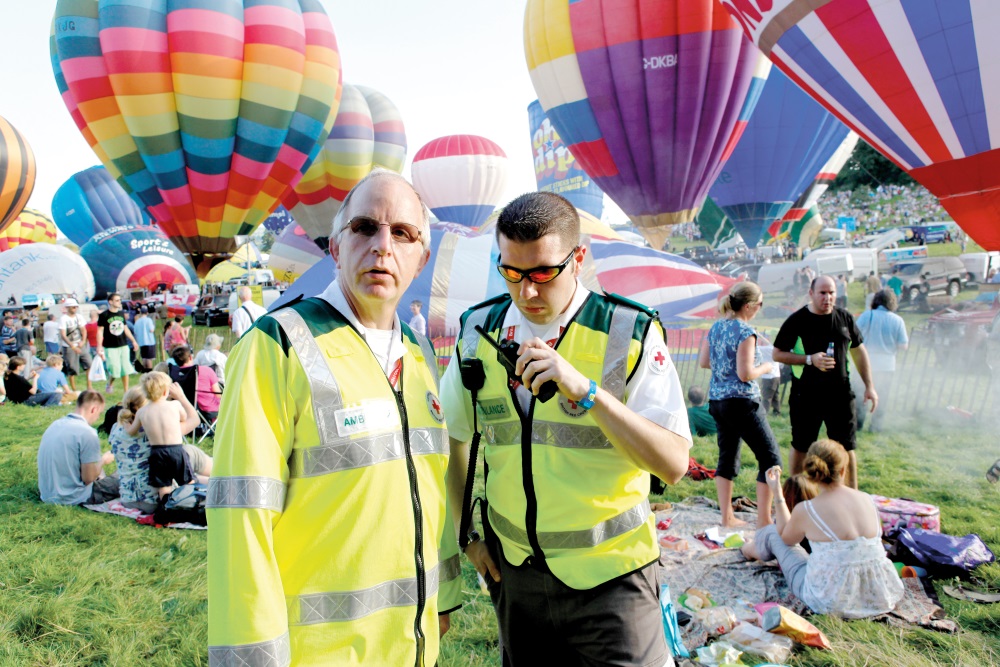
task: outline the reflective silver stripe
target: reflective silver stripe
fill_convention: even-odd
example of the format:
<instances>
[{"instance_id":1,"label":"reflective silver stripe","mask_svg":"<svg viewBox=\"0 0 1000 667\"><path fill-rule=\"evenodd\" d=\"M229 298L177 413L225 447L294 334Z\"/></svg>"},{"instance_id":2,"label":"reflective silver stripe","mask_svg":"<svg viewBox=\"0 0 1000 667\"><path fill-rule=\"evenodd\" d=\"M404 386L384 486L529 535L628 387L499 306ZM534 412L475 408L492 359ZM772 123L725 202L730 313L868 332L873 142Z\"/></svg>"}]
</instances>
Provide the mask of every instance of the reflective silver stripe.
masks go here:
<instances>
[{"instance_id":1,"label":"reflective silver stripe","mask_svg":"<svg viewBox=\"0 0 1000 667\"><path fill-rule=\"evenodd\" d=\"M639 312L632 308L616 304L609 329L601 383L602 387L620 401L624 401L626 383L628 371L627 366L629 349L635 325Z\"/></svg>"},{"instance_id":2,"label":"reflective silver stripe","mask_svg":"<svg viewBox=\"0 0 1000 667\"><path fill-rule=\"evenodd\" d=\"M430 371L436 388L439 392L439 380L440 382L437 360L433 347L427 338L419 334L415 334L420 347L424 356L425 361Z\"/></svg>"},{"instance_id":3,"label":"reflective silver stripe","mask_svg":"<svg viewBox=\"0 0 1000 667\"><path fill-rule=\"evenodd\" d=\"M461 359L473 358L477 356L477 349L479 342L480 335L475 329L475 324L484 328L485 323L491 309L488 307L483 307L473 312L466 321L465 327L462 330L462 340Z\"/></svg>"},{"instance_id":4,"label":"reflective silver stripe","mask_svg":"<svg viewBox=\"0 0 1000 667\"><path fill-rule=\"evenodd\" d=\"M647 520L651 512L649 502L645 500L638 505L617 516L607 520L590 529L570 531L537 532L538 543L544 549L568 549L593 547L605 541L633 530L643 525ZM488 508L491 527L497 532L518 544L528 546L529 542L527 532L500 515L491 504Z\"/></svg>"},{"instance_id":5,"label":"reflective silver stripe","mask_svg":"<svg viewBox=\"0 0 1000 667\"><path fill-rule=\"evenodd\" d=\"M609 449L613 447L599 427L537 420L532 423L532 444L574 449ZM484 431L487 441L492 445L500 446L507 445L520 445L522 434L520 422L507 422L493 425L488 424Z\"/></svg>"},{"instance_id":6,"label":"reflective silver stripe","mask_svg":"<svg viewBox=\"0 0 1000 667\"><path fill-rule=\"evenodd\" d=\"M335 412L342 408L342 396L335 378L322 352L304 320L293 308L284 308L271 315L281 326L295 351L305 372L309 378L315 419L321 441L327 441L331 434L337 434Z\"/></svg>"},{"instance_id":7,"label":"reflective silver stripe","mask_svg":"<svg viewBox=\"0 0 1000 667\"><path fill-rule=\"evenodd\" d=\"M308 448L293 450L289 464L291 478L311 477L373 465L404 458L404 444L402 432L396 431L357 439L337 438L331 443ZM419 428L410 430L410 444L412 455L445 454L449 451L446 431L442 428Z\"/></svg>"},{"instance_id":8,"label":"reflective silver stripe","mask_svg":"<svg viewBox=\"0 0 1000 667\"><path fill-rule=\"evenodd\" d=\"M228 646L208 646L209 667L285 667L291 663L290 636L287 632L281 636L273 640L251 644Z\"/></svg>"},{"instance_id":9,"label":"reflective silver stripe","mask_svg":"<svg viewBox=\"0 0 1000 667\"><path fill-rule=\"evenodd\" d=\"M332 592L291 596L286 599L289 626L297 626L331 622L342 622L356 620L380 610L395 607L416 605L418 596L418 583L416 577L385 582L370 588L354 591ZM437 593L438 587L439 565L426 573L425 585L427 598Z\"/></svg>"},{"instance_id":10,"label":"reflective silver stripe","mask_svg":"<svg viewBox=\"0 0 1000 667\"><path fill-rule=\"evenodd\" d=\"M282 512L286 490L286 485L280 481L272 478L256 476L237 476L233 477L210 477L206 502L208 508L233 508L266 509Z\"/></svg>"},{"instance_id":11,"label":"reflective silver stripe","mask_svg":"<svg viewBox=\"0 0 1000 667\"><path fill-rule=\"evenodd\" d=\"M440 570L440 584L443 585L460 577L461 573L461 563L459 554L456 553L447 559L441 560L439 564Z\"/></svg>"}]
</instances>

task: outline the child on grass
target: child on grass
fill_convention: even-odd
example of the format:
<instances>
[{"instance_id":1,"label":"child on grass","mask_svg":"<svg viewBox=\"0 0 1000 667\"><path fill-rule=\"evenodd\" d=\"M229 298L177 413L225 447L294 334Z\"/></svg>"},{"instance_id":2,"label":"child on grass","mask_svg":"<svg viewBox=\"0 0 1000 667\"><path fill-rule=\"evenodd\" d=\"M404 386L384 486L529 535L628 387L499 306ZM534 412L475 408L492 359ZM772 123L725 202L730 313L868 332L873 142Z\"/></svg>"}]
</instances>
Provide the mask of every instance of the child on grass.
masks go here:
<instances>
[{"instance_id":1,"label":"child on grass","mask_svg":"<svg viewBox=\"0 0 1000 667\"><path fill-rule=\"evenodd\" d=\"M166 374L153 371L142 376L141 385L150 402L136 411L134 419L124 429L129 436L136 436L143 427L151 447L149 461L149 485L156 488L161 498L171 492L175 486L189 484L198 479L192 467L189 456L182 445L182 438L196 427L200 420L194 408L184 395L178 383L172 383Z\"/></svg>"}]
</instances>

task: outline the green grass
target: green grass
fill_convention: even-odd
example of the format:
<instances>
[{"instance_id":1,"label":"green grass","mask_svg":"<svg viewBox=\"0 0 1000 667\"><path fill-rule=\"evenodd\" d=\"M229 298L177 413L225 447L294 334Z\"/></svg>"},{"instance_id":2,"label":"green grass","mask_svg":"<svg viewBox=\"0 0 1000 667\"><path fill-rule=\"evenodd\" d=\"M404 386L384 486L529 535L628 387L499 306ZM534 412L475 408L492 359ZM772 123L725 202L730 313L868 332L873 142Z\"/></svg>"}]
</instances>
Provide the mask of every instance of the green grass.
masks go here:
<instances>
[{"instance_id":1,"label":"green grass","mask_svg":"<svg viewBox=\"0 0 1000 667\"><path fill-rule=\"evenodd\" d=\"M126 519L40 503L37 490L36 457L38 439L51 420L69 410L7 406L0 409L0 593L0 665L15 667L33 665L207 665L206 538L205 532L160 530L139 526ZM994 551L1000 550L1000 490L985 481L984 472L1000 454L993 432L973 430L966 422L946 423L904 422L890 433L859 436L860 479L863 490L888 496L917 498L941 506L944 531L953 534L978 533ZM948 616L959 623L962 630L954 636L918 629L897 629L867 621L841 622L821 616L811 619L830 637L834 651L798 650L788 664L795 666L885 665L891 667L1000 664L1000 607L956 601L940 594ZM480 592L473 568L463 561L465 608L452 616L452 629L442 642L441 667L498 666L495 622L488 596ZM665 500L676 501L692 495L715 496L713 483L684 480L666 492ZM752 454L745 452L742 470L734 492L753 497L756 470ZM705 465L714 466L718 452L713 438L697 438L692 454ZM977 569L978 583L1000 590L1000 566L994 564ZM777 417L771 421L785 456L791 436L787 417ZM121 397L117 386L111 401Z\"/></svg>"}]
</instances>

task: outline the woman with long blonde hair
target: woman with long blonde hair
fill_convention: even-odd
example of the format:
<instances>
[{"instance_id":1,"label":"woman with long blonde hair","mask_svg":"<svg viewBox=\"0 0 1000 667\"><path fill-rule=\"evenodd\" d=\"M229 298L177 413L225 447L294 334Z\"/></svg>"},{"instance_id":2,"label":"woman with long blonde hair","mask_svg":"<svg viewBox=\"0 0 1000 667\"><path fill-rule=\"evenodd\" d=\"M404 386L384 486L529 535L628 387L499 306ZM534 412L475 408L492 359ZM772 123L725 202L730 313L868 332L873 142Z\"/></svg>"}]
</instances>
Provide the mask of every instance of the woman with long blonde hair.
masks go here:
<instances>
[{"instance_id":1,"label":"woman with long blonde hair","mask_svg":"<svg viewBox=\"0 0 1000 667\"><path fill-rule=\"evenodd\" d=\"M736 519L732 506L733 479L739 474L741 439L745 441L754 453L758 462L757 488L758 529L770 523L771 492L766 482L765 471L780 464L779 448L768 422L756 379L772 370L772 363L761 363L756 344L757 333L749 323L760 312L764 298L759 287L749 280L735 284L720 302L720 312L725 316L716 321L702 342L699 354L699 365L712 371L709 389L709 411L717 423L719 455L715 480L724 528L745 525L743 521Z\"/></svg>"}]
</instances>

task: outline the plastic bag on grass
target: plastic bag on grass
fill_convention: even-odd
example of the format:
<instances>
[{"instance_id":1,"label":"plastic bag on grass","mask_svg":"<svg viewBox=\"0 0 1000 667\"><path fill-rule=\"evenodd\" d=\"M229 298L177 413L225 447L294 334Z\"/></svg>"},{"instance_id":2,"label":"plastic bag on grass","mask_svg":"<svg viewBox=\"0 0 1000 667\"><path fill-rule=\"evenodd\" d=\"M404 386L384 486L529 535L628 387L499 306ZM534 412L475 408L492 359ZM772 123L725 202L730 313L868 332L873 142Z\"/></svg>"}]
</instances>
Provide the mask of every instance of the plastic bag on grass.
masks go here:
<instances>
[{"instance_id":1,"label":"plastic bag on grass","mask_svg":"<svg viewBox=\"0 0 1000 667\"><path fill-rule=\"evenodd\" d=\"M768 632L756 626L745 623L741 623L729 633L720 638L720 641L729 643L748 654L763 658L771 662L778 663L784 662L791 654L793 643L791 639Z\"/></svg>"},{"instance_id":2,"label":"plastic bag on grass","mask_svg":"<svg viewBox=\"0 0 1000 667\"><path fill-rule=\"evenodd\" d=\"M670 594L668 584L662 583L660 586L660 604L662 621L668 646L673 656L680 657L689 658L690 654L684 645L681 639L681 631L679 627L673 603Z\"/></svg>"},{"instance_id":3,"label":"plastic bag on grass","mask_svg":"<svg viewBox=\"0 0 1000 667\"><path fill-rule=\"evenodd\" d=\"M107 375L104 362L98 355L92 361L88 374L88 379L92 382L103 382L107 380Z\"/></svg>"}]
</instances>

